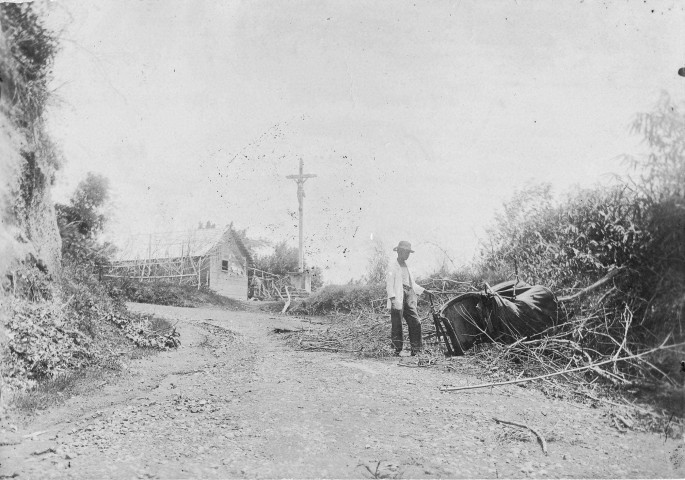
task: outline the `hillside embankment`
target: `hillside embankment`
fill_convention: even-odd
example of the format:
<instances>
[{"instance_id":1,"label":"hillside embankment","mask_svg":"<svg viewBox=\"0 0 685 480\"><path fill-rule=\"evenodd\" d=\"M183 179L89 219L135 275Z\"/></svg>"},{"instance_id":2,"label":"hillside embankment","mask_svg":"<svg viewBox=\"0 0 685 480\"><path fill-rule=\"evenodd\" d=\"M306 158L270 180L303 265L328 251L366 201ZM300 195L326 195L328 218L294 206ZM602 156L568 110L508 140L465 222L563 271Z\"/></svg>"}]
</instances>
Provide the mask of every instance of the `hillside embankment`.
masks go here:
<instances>
[{"instance_id":1,"label":"hillside embankment","mask_svg":"<svg viewBox=\"0 0 685 480\"><path fill-rule=\"evenodd\" d=\"M0 75L2 79L0 101L0 241L0 272L12 271L18 267L18 263L29 259L43 270L54 273L59 270L61 257L60 251L61 243L51 192L61 161L58 151L46 133L43 115L49 93L47 88L52 60L58 48L54 34L42 25L38 15L31 7L17 4L3 4L0 9Z\"/></svg>"}]
</instances>

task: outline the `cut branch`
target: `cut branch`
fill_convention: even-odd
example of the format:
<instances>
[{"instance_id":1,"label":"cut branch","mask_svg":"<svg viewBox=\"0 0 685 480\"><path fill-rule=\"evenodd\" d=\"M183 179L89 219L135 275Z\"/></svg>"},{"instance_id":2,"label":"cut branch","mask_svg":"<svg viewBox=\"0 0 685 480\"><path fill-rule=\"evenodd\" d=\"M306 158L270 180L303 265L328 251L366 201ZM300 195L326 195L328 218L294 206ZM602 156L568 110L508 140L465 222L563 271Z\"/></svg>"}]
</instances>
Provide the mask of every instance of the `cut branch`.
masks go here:
<instances>
[{"instance_id":1,"label":"cut branch","mask_svg":"<svg viewBox=\"0 0 685 480\"><path fill-rule=\"evenodd\" d=\"M475 385L459 387L441 387L439 391L447 392L473 389L513 384L524 383L545 378L592 369L602 365L639 358L653 353L662 350L670 349L685 346L685 342L666 346L662 345L648 351L638 354L631 355L626 357L615 359L614 358L607 360L579 367L568 369L534 377L508 381L500 382L487 383Z\"/></svg>"},{"instance_id":2,"label":"cut branch","mask_svg":"<svg viewBox=\"0 0 685 480\"><path fill-rule=\"evenodd\" d=\"M285 314L291 303L291 298L289 290L287 286L285 288L287 296L287 300L283 308L281 313L284 314Z\"/></svg>"},{"instance_id":3,"label":"cut branch","mask_svg":"<svg viewBox=\"0 0 685 480\"><path fill-rule=\"evenodd\" d=\"M604 285L614 278L616 275L625 269L621 267L615 269L611 271L601 279L589 286L579 291L572 295L558 298L558 302L562 303L574 300Z\"/></svg>"},{"instance_id":4,"label":"cut branch","mask_svg":"<svg viewBox=\"0 0 685 480\"><path fill-rule=\"evenodd\" d=\"M541 445L543 451L546 456L547 454L547 445L545 440L543 436L535 429L526 424L523 424L515 422L500 419L496 418L493 418L496 422L524 428L529 430L536 435Z\"/></svg>"}]
</instances>

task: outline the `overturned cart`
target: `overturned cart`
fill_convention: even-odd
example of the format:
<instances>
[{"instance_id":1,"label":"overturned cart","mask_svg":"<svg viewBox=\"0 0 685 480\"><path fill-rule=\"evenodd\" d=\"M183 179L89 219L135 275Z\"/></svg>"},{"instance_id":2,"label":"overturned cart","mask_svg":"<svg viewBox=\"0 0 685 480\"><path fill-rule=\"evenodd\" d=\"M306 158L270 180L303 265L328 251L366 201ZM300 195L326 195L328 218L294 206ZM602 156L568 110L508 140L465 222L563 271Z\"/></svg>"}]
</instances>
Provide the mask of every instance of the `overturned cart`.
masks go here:
<instances>
[{"instance_id":1,"label":"overturned cart","mask_svg":"<svg viewBox=\"0 0 685 480\"><path fill-rule=\"evenodd\" d=\"M557 319L557 300L553 292L544 286L536 285L532 286L520 280L504 282L490 288L487 284L482 291L465 293L450 300L442 306L439 311L431 306L438 341L445 345L447 355L461 355L476 343L490 341L511 342L518 338L537 335L555 324Z\"/></svg>"}]
</instances>

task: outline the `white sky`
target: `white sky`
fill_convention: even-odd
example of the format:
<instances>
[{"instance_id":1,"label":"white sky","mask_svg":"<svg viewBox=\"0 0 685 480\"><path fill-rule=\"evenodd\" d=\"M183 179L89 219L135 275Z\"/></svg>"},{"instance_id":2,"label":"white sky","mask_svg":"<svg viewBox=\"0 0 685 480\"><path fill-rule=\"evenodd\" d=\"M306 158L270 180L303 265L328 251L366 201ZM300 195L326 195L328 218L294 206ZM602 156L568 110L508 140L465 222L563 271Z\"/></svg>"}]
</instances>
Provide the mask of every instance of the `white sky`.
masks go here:
<instances>
[{"instance_id":1,"label":"white sky","mask_svg":"<svg viewBox=\"0 0 685 480\"><path fill-rule=\"evenodd\" d=\"M551 182L559 192L574 184L589 185L623 169L616 156L637 151L639 139L627 131L635 112L650 110L664 89L677 100L685 100L685 80L675 73L685 62L685 11L682 2L474 1L239 1L57 0L51 4L51 22L65 29L63 49L56 61L54 88L61 101L52 108L50 126L68 161L57 184L57 199L65 199L89 170L109 176L116 201L110 235L189 228L201 220L223 225L232 221L253 236L297 241L296 186L284 176L295 173L302 155L306 171L319 175L306 183L305 222L308 261L323 268L326 281L346 281L364 273L374 234L390 249L401 239L411 240L417 252L410 261L419 275L440 265L443 253L427 241L439 244L457 263L469 260L476 251L477 240L504 200L527 182Z\"/></svg>"}]
</instances>

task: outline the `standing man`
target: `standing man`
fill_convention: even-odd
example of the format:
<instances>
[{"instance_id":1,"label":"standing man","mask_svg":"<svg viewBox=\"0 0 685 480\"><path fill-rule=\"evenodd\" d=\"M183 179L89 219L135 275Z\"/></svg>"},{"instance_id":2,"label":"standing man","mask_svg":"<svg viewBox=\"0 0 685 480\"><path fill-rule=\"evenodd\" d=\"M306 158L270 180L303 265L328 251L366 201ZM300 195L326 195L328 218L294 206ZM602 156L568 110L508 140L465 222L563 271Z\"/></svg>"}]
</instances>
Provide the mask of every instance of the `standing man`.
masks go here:
<instances>
[{"instance_id":1,"label":"standing man","mask_svg":"<svg viewBox=\"0 0 685 480\"><path fill-rule=\"evenodd\" d=\"M422 348L422 335L420 321L417 310L417 296L425 292L431 295L431 293L415 283L405 261L413 251L409 242L400 240L399 245L392 250L397 252L397 261L390 264L386 283L388 300L387 305L390 310L392 327L391 332L392 343L395 350L395 355L399 356L403 346L402 318L404 317L408 327L412 356L420 352Z\"/></svg>"}]
</instances>

